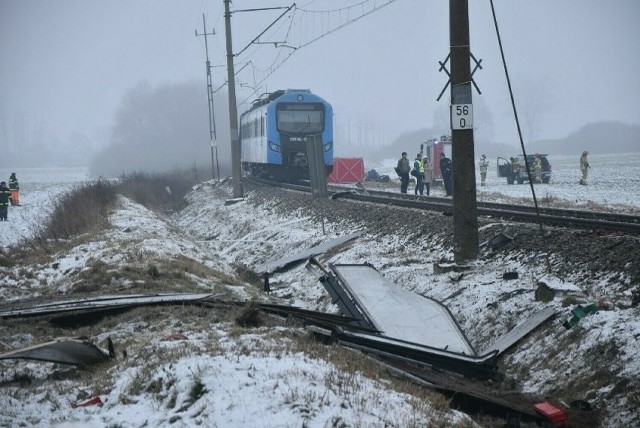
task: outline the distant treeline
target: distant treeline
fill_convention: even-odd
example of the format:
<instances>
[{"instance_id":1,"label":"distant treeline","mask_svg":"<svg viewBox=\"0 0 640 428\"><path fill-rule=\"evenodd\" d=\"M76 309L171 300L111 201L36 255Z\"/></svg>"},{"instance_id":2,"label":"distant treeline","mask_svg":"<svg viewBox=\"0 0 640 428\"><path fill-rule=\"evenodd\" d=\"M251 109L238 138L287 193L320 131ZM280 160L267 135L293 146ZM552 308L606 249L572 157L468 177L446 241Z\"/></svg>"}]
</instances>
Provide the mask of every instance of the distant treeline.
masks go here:
<instances>
[{"instance_id":1,"label":"distant treeline","mask_svg":"<svg viewBox=\"0 0 640 428\"><path fill-rule=\"evenodd\" d=\"M597 122L588 124L584 126L575 132L562 139L542 140L531 144L531 149L535 151L556 154L571 154L580 153L585 150L593 154L608 154L640 152L640 125L631 125L618 122Z\"/></svg>"},{"instance_id":2,"label":"distant treeline","mask_svg":"<svg viewBox=\"0 0 640 428\"><path fill-rule=\"evenodd\" d=\"M588 124L567 136L560 139L541 140L526 145L527 152L536 152L554 154L572 154L581 153L586 150L593 154L610 154L640 152L640 125L631 125L618 122L603 121ZM378 161L398 157L401 151L407 151L412 158L419 149L420 142L425 141L429 138L443 134L442 130L424 129L404 133L387 146L382 147L365 157L370 161ZM492 143L481 141L475 141L475 148L476 157L483 153L490 157L509 157L519 153L520 148L514 144Z\"/></svg>"}]
</instances>

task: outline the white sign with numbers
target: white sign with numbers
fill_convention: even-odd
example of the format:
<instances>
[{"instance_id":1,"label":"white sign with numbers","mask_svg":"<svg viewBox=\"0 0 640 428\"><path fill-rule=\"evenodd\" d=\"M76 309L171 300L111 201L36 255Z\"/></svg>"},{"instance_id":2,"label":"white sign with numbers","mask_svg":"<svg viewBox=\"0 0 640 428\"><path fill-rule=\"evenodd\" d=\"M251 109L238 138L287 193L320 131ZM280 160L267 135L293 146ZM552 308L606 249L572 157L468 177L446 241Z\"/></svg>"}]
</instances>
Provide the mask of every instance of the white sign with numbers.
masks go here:
<instances>
[{"instance_id":1,"label":"white sign with numbers","mask_svg":"<svg viewBox=\"0 0 640 428\"><path fill-rule=\"evenodd\" d=\"M473 129L473 104L452 104L451 107L451 128L456 130Z\"/></svg>"}]
</instances>

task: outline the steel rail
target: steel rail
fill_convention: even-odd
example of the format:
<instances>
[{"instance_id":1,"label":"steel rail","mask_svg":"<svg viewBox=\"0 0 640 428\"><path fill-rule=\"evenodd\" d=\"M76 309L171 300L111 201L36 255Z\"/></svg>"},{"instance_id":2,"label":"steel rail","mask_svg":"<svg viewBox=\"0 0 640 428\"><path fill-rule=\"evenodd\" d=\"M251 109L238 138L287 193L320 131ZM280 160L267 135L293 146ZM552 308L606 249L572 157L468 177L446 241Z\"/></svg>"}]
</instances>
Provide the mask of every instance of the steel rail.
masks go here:
<instances>
[{"instance_id":1,"label":"steel rail","mask_svg":"<svg viewBox=\"0 0 640 428\"><path fill-rule=\"evenodd\" d=\"M569 216L575 218L599 220L618 223L623 223L640 224L640 216L628 214L614 213L598 211L588 211L576 209L557 208L547 207L539 207L540 213L551 216L565 217ZM535 213L535 207L527 205L508 204L493 202L477 201L477 207L480 208L530 213ZM415 199L426 199L430 201L451 205L451 198L415 196L411 195L394 194L390 192L382 191L376 191L366 190L370 195L377 196L393 195L396 197L401 197ZM336 191L340 190L344 191L344 188L334 187Z\"/></svg>"},{"instance_id":2,"label":"steel rail","mask_svg":"<svg viewBox=\"0 0 640 428\"><path fill-rule=\"evenodd\" d=\"M478 201L477 206L477 215L506 219L511 221L534 222L540 221L548 225L578 229L610 231L614 231L640 235L640 216L633 215L571 209L551 208L540 208L540 215L536 214L534 206L504 204ZM331 186L330 191L332 199L345 199L393 206L452 213L453 209L451 198L428 197L394 193L390 192ZM310 192L308 185L280 183L251 177L250 180L256 183L304 192Z\"/></svg>"}]
</instances>

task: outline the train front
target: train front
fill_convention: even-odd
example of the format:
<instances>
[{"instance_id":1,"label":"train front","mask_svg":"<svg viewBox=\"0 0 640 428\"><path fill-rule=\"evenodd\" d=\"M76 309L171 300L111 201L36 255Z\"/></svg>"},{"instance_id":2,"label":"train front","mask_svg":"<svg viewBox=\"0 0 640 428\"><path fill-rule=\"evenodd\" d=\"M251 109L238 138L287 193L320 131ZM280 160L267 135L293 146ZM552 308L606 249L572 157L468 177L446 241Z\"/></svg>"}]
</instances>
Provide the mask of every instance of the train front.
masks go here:
<instances>
[{"instance_id":1,"label":"train front","mask_svg":"<svg viewBox=\"0 0 640 428\"><path fill-rule=\"evenodd\" d=\"M268 164L281 164L282 169L276 172L278 179L287 180L309 179L309 169L307 151L307 140L312 137L321 138L326 175L331 174L333 163L333 113L332 106L323 99L307 90L287 90L270 104L267 118L269 131L274 131L268 133Z\"/></svg>"}]
</instances>

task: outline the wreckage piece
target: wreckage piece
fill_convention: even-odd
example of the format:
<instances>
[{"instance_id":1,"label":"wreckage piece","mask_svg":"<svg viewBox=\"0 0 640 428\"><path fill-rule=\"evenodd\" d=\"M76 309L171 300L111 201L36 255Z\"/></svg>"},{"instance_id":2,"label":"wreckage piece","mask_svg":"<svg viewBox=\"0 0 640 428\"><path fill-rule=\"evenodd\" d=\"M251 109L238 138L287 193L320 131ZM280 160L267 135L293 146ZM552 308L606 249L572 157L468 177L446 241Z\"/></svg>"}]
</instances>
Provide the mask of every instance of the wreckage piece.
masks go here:
<instances>
[{"instance_id":1,"label":"wreckage piece","mask_svg":"<svg viewBox=\"0 0 640 428\"><path fill-rule=\"evenodd\" d=\"M374 329L373 325L363 314L361 310L357 305L355 299L350 295L349 290L345 288L336 274L327 270L319 263L315 257L311 257L306 267L320 281L331 297L332 303L337 304L342 314L353 320L355 324L362 328Z\"/></svg>"},{"instance_id":2,"label":"wreckage piece","mask_svg":"<svg viewBox=\"0 0 640 428\"><path fill-rule=\"evenodd\" d=\"M481 379L491 379L499 381L505 377L498 371L493 353L480 356L462 354L419 344L404 341L365 331L357 331L337 326L335 334L340 345L356 349L388 359L402 361L412 364L426 366L457 373L470 377Z\"/></svg>"},{"instance_id":3,"label":"wreckage piece","mask_svg":"<svg viewBox=\"0 0 640 428\"><path fill-rule=\"evenodd\" d=\"M333 298L337 299L341 308L348 308L348 315L355 318L358 314L372 327L381 332L384 336L429 347L463 355L476 355L472 346L447 308L439 302L400 288L386 279L372 265L350 264L332 265L330 267L334 274L331 282L330 275L322 282Z\"/></svg>"},{"instance_id":4,"label":"wreckage piece","mask_svg":"<svg viewBox=\"0 0 640 428\"><path fill-rule=\"evenodd\" d=\"M299 253L287 256L274 260L265 262L256 268L256 272L261 274L268 273L268 274L280 271L284 269L290 264L303 261L311 257L325 252L335 247L357 238L362 235L360 234L362 233L356 232L317 245Z\"/></svg>"},{"instance_id":5,"label":"wreckage piece","mask_svg":"<svg viewBox=\"0 0 640 428\"><path fill-rule=\"evenodd\" d=\"M538 311L526 320L518 325L491 345L482 351L481 355L496 353L496 355L500 355L536 328L556 314L556 309L552 307L548 307Z\"/></svg>"},{"instance_id":6,"label":"wreckage piece","mask_svg":"<svg viewBox=\"0 0 640 428\"><path fill-rule=\"evenodd\" d=\"M61 338L48 342L0 354L0 360L11 359L28 359L81 366L85 366L106 361L110 358L109 353L102 350L95 345L86 337L79 337L77 338Z\"/></svg>"},{"instance_id":7,"label":"wreckage piece","mask_svg":"<svg viewBox=\"0 0 640 428\"><path fill-rule=\"evenodd\" d=\"M161 304L185 303L202 300L211 297L212 293L167 293L163 294L145 295L141 294L135 295L109 296L52 302L25 307L8 309L0 312L0 318L38 316L63 313L87 311L94 311L99 309L108 310L113 310L131 307ZM21 305L24 306L26 302L12 302L13 306Z\"/></svg>"},{"instance_id":8,"label":"wreckage piece","mask_svg":"<svg viewBox=\"0 0 640 428\"><path fill-rule=\"evenodd\" d=\"M596 303L592 303L585 306L579 305L575 306L570 312L574 315L569 319L565 320L563 325L566 329L570 329L570 328L578 323L581 319L590 314L598 311L600 309Z\"/></svg>"},{"instance_id":9,"label":"wreckage piece","mask_svg":"<svg viewBox=\"0 0 640 428\"><path fill-rule=\"evenodd\" d=\"M424 362L443 369L481 377L486 376L493 377L495 359L506 350L555 314L555 308L543 308L479 354L475 350L446 306L437 301L403 289L388 281L371 264L343 265L330 264L327 270L315 259L311 259L306 267L318 278L342 313L352 319L359 320L359 326L364 330L356 331L352 327L338 326L333 330L341 342L366 351Z\"/></svg>"}]
</instances>

